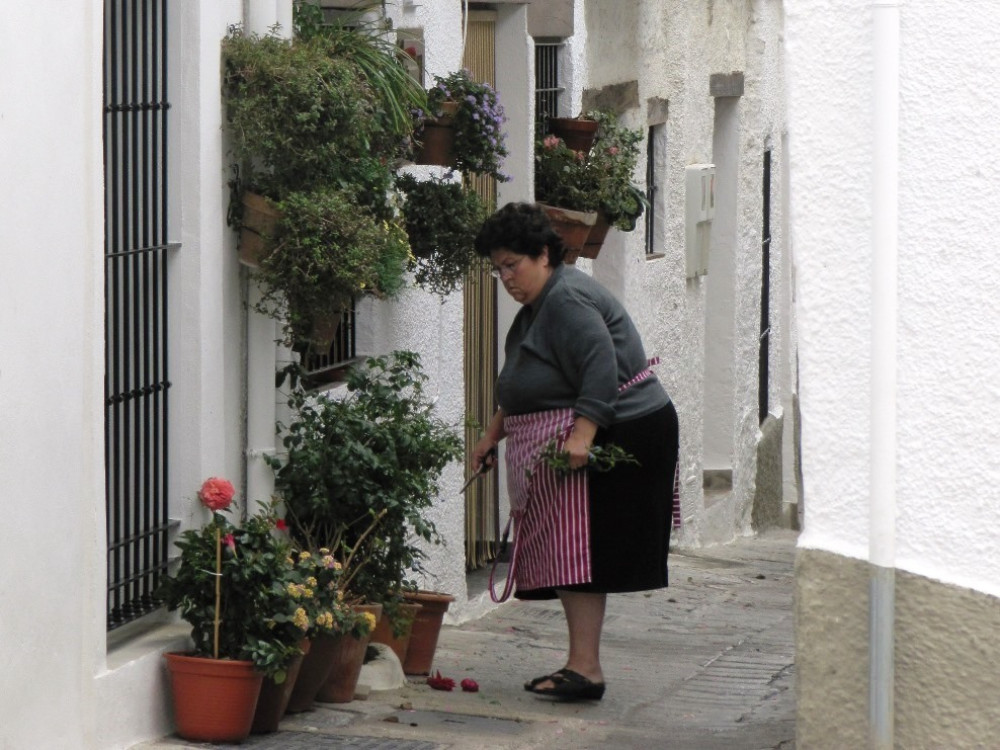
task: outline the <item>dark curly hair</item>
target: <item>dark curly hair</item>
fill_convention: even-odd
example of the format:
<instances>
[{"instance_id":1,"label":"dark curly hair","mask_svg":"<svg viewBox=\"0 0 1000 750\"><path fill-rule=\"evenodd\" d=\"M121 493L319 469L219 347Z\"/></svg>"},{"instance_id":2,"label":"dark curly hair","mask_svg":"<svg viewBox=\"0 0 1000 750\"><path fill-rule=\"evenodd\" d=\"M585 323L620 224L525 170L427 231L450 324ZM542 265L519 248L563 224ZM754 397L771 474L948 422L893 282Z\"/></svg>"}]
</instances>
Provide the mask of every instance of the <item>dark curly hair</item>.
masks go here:
<instances>
[{"instance_id":1,"label":"dark curly hair","mask_svg":"<svg viewBox=\"0 0 1000 750\"><path fill-rule=\"evenodd\" d=\"M512 202L503 206L485 221L476 237L474 247L477 254L487 258L495 250L505 248L516 253L537 258L542 254L544 248L548 248L549 264L554 267L562 263L565 252L565 248L561 237L555 232L543 210L536 204L524 202Z\"/></svg>"}]
</instances>

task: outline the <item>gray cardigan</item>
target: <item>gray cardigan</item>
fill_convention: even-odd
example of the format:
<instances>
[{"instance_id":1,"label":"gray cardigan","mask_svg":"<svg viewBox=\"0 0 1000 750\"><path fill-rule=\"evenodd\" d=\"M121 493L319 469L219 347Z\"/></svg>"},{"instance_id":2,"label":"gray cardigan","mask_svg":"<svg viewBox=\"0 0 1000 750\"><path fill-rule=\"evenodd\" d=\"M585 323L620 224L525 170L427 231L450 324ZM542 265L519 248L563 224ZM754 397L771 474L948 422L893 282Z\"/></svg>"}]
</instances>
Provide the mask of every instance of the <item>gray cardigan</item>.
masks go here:
<instances>
[{"instance_id":1,"label":"gray cardigan","mask_svg":"<svg viewBox=\"0 0 1000 750\"><path fill-rule=\"evenodd\" d=\"M577 414L588 418L601 427L650 414L669 403L669 397L654 376L619 393L618 388L647 367L647 358L638 332L623 306L602 285L576 268L558 265L533 304L522 306L508 332L505 345L505 362L496 384L498 403L505 414L512 415L569 407Z\"/></svg>"}]
</instances>

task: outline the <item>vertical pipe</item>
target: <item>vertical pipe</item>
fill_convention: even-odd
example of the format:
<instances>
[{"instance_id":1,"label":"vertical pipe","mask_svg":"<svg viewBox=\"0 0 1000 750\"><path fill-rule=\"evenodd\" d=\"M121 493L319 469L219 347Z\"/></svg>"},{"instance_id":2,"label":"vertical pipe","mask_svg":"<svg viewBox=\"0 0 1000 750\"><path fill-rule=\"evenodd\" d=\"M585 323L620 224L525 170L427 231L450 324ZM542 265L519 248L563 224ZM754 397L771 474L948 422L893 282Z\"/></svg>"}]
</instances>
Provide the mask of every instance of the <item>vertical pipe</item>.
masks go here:
<instances>
[{"instance_id":1,"label":"vertical pipe","mask_svg":"<svg viewBox=\"0 0 1000 750\"><path fill-rule=\"evenodd\" d=\"M871 747L875 750L891 750L894 743L894 599L896 484L896 408L898 189L899 2L876 0L873 4L873 137L872 334L870 526L869 549L871 575L870 583L869 710Z\"/></svg>"},{"instance_id":2,"label":"vertical pipe","mask_svg":"<svg viewBox=\"0 0 1000 750\"><path fill-rule=\"evenodd\" d=\"M275 425L277 418L276 393L274 383L277 366L276 327L274 320L255 311L253 306L261 299L261 289L253 282L246 279L247 316L246 321L245 424L245 508L250 509L253 502L267 502L273 493L273 473L264 460L264 456L275 451ZM248 0L246 26L252 32L264 35L276 24L281 24L278 33L285 36L291 36L291 0Z\"/></svg>"}]
</instances>

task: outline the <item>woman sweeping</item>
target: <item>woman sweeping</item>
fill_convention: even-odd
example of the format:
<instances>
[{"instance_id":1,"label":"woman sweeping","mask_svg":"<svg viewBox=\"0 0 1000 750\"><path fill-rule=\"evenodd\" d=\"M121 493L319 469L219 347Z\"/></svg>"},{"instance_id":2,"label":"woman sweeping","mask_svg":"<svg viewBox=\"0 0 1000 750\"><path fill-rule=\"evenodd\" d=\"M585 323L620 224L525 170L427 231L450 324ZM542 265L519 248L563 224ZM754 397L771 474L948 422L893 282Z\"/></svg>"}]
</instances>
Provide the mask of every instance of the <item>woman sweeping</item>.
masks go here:
<instances>
[{"instance_id":1,"label":"woman sweeping","mask_svg":"<svg viewBox=\"0 0 1000 750\"><path fill-rule=\"evenodd\" d=\"M541 209L534 204L514 203L504 206L485 222L476 240L476 253L488 258L507 292L522 305L506 337L504 365L495 385L499 407L472 453L473 467L491 466L498 441L507 440L508 483L516 536L513 576L518 599L560 599L568 624L569 652L564 667L526 682L525 690L566 700L601 699L606 687L600 661L600 642L608 594L656 589L667 585L667 558L673 509L678 443L678 418L669 397L651 370L638 332L622 305L600 284L577 269L562 265L564 246ZM609 471L583 471L597 446L617 446L636 461L618 461ZM539 455L553 440L573 471L560 473Z\"/></svg>"}]
</instances>

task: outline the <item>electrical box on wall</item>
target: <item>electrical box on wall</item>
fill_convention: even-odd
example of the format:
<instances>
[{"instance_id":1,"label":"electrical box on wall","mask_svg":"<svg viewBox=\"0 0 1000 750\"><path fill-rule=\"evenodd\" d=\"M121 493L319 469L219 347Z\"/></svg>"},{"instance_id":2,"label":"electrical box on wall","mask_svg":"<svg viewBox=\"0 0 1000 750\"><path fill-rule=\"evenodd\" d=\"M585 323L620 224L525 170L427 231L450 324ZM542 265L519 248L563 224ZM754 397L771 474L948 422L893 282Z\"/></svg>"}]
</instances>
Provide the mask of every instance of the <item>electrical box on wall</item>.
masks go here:
<instances>
[{"instance_id":1,"label":"electrical box on wall","mask_svg":"<svg viewBox=\"0 0 1000 750\"><path fill-rule=\"evenodd\" d=\"M715 198L714 194L715 164L693 164L685 168L685 225L686 277L691 278L707 274L708 266L711 226L714 216Z\"/></svg>"}]
</instances>

